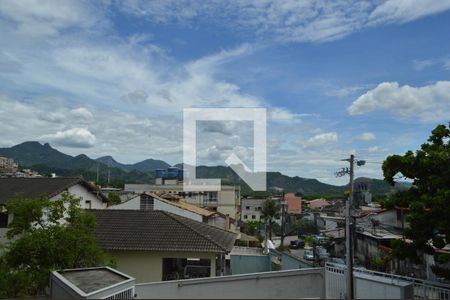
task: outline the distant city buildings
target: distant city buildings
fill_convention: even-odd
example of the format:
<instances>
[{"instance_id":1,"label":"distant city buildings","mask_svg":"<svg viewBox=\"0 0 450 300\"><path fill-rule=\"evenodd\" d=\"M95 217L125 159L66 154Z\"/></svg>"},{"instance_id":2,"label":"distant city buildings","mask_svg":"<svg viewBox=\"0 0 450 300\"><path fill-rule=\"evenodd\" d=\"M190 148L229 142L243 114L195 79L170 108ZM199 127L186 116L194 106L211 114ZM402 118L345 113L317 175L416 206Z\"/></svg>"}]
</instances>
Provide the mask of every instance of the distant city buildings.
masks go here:
<instances>
[{"instance_id":1,"label":"distant city buildings","mask_svg":"<svg viewBox=\"0 0 450 300\"><path fill-rule=\"evenodd\" d=\"M3 156L0 155L0 178L3 177L43 177L39 173L30 169L22 169L20 172L18 163L14 161L14 159ZM52 174L52 177L54 177L54 174Z\"/></svg>"},{"instance_id":2,"label":"distant city buildings","mask_svg":"<svg viewBox=\"0 0 450 300\"><path fill-rule=\"evenodd\" d=\"M18 171L18 165L12 158L8 158L3 156L0 156L0 173L14 173Z\"/></svg>"}]
</instances>

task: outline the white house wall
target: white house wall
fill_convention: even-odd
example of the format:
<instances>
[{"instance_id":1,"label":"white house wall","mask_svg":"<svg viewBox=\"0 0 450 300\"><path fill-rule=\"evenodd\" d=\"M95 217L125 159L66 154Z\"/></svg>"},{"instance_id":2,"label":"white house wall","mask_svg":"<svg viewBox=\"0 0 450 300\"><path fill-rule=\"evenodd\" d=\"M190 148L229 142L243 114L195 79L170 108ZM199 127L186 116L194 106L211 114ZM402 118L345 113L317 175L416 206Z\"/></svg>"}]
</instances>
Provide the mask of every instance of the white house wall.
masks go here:
<instances>
[{"instance_id":1,"label":"white house wall","mask_svg":"<svg viewBox=\"0 0 450 300\"><path fill-rule=\"evenodd\" d=\"M200 215L189 211L170 204L164 202L156 199L154 199L154 210L159 210L168 212L184 217L197 221L202 222L204 218Z\"/></svg>"},{"instance_id":2,"label":"white house wall","mask_svg":"<svg viewBox=\"0 0 450 300\"><path fill-rule=\"evenodd\" d=\"M122 209L139 210L140 208L140 196L137 196L127 201L117 205L109 206L108 209Z\"/></svg>"}]
</instances>

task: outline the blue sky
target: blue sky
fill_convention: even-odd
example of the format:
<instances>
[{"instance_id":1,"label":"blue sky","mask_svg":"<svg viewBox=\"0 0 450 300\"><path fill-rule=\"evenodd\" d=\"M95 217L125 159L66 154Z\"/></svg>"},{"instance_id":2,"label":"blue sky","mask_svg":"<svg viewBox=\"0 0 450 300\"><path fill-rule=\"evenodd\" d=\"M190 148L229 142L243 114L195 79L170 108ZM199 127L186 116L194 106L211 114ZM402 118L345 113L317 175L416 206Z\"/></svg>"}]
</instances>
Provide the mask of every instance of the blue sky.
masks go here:
<instances>
[{"instance_id":1,"label":"blue sky","mask_svg":"<svg viewBox=\"0 0 450 300\"><path fill-rule=\"evenodd\" d=\"M420 147L436 124L450 122L450 1L419 0L401 1L271 1L265 0L207 1L101 1L92 3L83 1L26 1L3 1L0 7L0 93L0 147L13 145L28 140L47 142L61 151L74 155L84 153L92 157L111 155L121 162L130 163L152 157L177 164L182 158L182 110L189 107L265 107L268 112L268 168L288 174L315 178L330 183L343 184L346 178L334 179L333 172L344 165L338 160L354 152L358 157L374 162L358 170L358 176L382 177L379 163L388 155ZM252 161L251 129L239 122L200 127L198 162L208 164L222 164L232 151L250 165Z\"/></svg>"}]
</instances>

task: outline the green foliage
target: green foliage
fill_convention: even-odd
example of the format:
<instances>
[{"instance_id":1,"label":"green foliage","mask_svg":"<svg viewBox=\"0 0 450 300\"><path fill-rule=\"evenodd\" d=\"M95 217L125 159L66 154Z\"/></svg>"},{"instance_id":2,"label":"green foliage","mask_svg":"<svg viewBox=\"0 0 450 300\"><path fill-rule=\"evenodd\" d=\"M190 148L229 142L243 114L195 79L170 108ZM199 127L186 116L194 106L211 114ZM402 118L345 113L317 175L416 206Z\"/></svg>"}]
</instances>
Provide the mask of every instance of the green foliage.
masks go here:
<instances>
[{"instance_id":1,"label":"green foliage","mask_svg":"<svg viewBox=\"0 0 450 300\"><path fill-rule=\"evenodd\" d=\"M390 258L388 256L380 257L376 256L378 257L372 257L370 260L370 264L371 268L376 270L379 271L386 272L390 262Z\"/></svg>"},{"instance_id":2,"label":"green foliage","mask_svg":"<svg viewBox=\"0 0 450 300\"><path fill-rule=\"evenodd\" d=\"M313 244L313 239L311 235L309 235L305 237L305 243L306 245L311 247Z\"/></svg>"},{"instance_id":3,"label":"green foliage","mask_svg":"<svg viewBox=\"0 0 450 300\"><path fill-rule=\"evenodd\" d=\"M296 221L295 225L294 226L295 230L299 233L301 232L303 234L316 234L320 231L319 230L317 226L313 221L303 218L301 219Z\"/></svg>"},{"instance_id":4,"label":"green foliage","mask_svg":"<svg viewBox=\"0 0 450 300\"><path fill-rule=\"evenodd\" d=\"M45 294L48 286L51 271L60 269L97 266L107 263L115 264L95 243L95 217L79 208L79 200L66 193L61 199L51 201L43 197L36 199L24 198L20 196L7 202L7 210L15 216L10 224L7 234L11 239L0 259L1 272L0 287L0 297L33 296Z\"/></svg>"},{"instance_id":5,"label":"green foliage","mask_svg":"<svg viewBox=\"0 0 450 300\"><path fill-rule=\"evenodd\" d=\"M274 220L280 216L280 208L278 204L272 199L268 199L263 202L263 204L261 210L262 215L261 216L264 220L267 225L267 229L269 234L269 239L272 239L272 232L275 221Z\"/></svg>"},{"instance_id":6,"label":"green foliage","mask_svg":"<svg viewBox=\"0 0 450 300\"><path fill-rule=\"evenodd\" d=\"M109 192L107 196L110 201L110 205L116 205L121 203L121 199L120 198L117 194L110 192Z\"/></svg>"},{"instance_id":7,"label":"green foliage","mask_svg":"<svg viewBox=\"0 0 450 300\"><path fill-rule=\"evenodd\" d=\"M249 221L244 224L243 232L248 235L253 236L257 235L259 233L260 223L259 221Z\"/></svg>"},{"instance_id":8,"label":"green foliage","mask_svg":"<svg viewBox=\"0 0 450 300\"><path fill-rule=\"evenodd\" d=\"M409 207L410 211L406 218L410 225L404 232L405 237L413 241L412 243L396 242L394 252L398 257L409 258L416 262L420 261L422 253L434 254L434 248L430 246L430 240L435 248L442 248L450 239L450 186L450 126L438 125L433 131L427 142L421 145L420 149L415 152L409 151L402 155L391 155L383 162L383 169L385 180L391 184L395 183L398 174L412 180L414 185L405 191L399 192L390 198L391 204L403 207ZM447 276L450 272L443 272L443 267L435 266L440 273Z\"/></svg>"},{"instance_id":9,"label":"green foliage","mask_svg":"<svg viewBox=\"0 0 450 300\"><path fill-rule=\"evenodd\" d=\"M285 251L289 250L289 245L279 245L276 249L276 250L281 251Z\"/></svg>"}]
</instances>

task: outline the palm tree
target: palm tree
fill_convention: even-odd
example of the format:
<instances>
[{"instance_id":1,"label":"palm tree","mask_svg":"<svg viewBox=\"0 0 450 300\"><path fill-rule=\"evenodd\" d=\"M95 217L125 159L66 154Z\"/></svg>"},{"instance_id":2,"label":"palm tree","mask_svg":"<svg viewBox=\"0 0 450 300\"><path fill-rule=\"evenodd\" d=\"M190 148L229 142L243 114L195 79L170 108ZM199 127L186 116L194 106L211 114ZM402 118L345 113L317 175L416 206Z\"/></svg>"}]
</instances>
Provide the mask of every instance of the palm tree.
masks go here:
<instances>
[{"instance_id":1,"label":"palm tree","mask_svg":"<svg viewBox=\"0 0 450 300\"><path fill-rule=\"evenodd\" d=\"M271 241L272 237L272 225L274 224L274 220L275 218L279 218L280 214L280 210L279 206L274 200L269 198L269 199L265 200L262 206L261 212L269 231L269 238Z\"/></svg>"}]
</instances>

